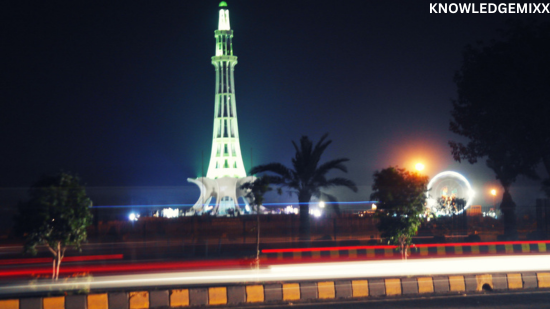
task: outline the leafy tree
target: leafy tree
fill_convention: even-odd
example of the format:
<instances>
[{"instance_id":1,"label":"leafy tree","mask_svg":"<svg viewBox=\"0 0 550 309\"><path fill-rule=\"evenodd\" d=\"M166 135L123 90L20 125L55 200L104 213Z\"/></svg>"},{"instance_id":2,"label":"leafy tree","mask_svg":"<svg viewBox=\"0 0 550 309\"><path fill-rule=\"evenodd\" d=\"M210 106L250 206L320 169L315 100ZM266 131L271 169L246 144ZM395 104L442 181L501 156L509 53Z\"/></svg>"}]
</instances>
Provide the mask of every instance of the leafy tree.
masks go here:
<instances>
[{"instance_id":1,"label":"leafy tree","mask_svg":"<svg viewBox=\"0 0 550 309\"><path fill-rule=\"evenodd\" d=\"M338 177L332 178L327 178L328 173L334 169L347 172L347 168L343 163L350 160L346 158L341 158L332 160L321 164L320 162L322 154L325 150L333 141L327 140L328 134L324 134L314 146L312 141L306 136L301 137L299 145L293 141L292 143L296 152L294 158L292 158L292 168L289 168L279 163L273 163L257 166L252 169L250 173L254 174L266 172L270 172L278 175L269 177L272 184L288 188L291 194L297 194L300 207L300 226L299 233L301 239L310 240L309 209L309 203L312 197L316 197L329 202L334 202L328 204L335 205L336 201L335 197L321 190L339 186L346 187L357 193L357 188L354 182L345 178ZM335 208L337 212L339 208Z\"/></svg>"},{"instance_id":2,"label":"leafy tree","mask_svg":"<svg viewBox=\"0 0 550 309\"><path fill-rule=\"evenodd\" d=\"M30 200L18 205L18 214L15 219L15 228L17 233L25 238L24 251L36 255L36 245L45 245L53 256L52 280L57 280L59 276L59 267L68 247L73 246L80 250L81 243L85 241L87 236L86 227L91 224L92 216L90 210L92 203L86 194L84 186L80 184L79 178L69 173L62 173L52 176L45 176L35 183L29 190Z\"/></svg>"},{"instance_id":3,"label":"leafy tree","mask_svg":"<svg viewBox=\"0 0 550 309\"><path fill-rule=\"evenodd\" d=\"M501 209L504 215L507 234L514 233L515 218L514 214L515 206L508 189L520 174L532 178L538 178L535 169L541 161L550 175L550 126L548 122L550 118L550 59L550 23L537 24L533 23L510 22L506 30L502 31L502 38L475 47L470 45L465 48L461 67L455 74L454 80L457 87L457 98L453 103L452 118L450 126L451 131L468 139L467 145L450 140L453 156L456 161L467 160L472 164L483 158L487 158L487 166L493 170L504 188L503 199ZM542 181L546 192L550 195L550 178Z\"/></svg>"},{"instance_id":4,"label":"leafy tree","mask_svg":"<svg viewBox=\"0 0 550 309\"><path fill-rule=\"evenodd\" d=\"M255 210L257 215L257 230L256 253L255 264L257 268L259 268L260 260L260 251L259 247L260 241L260 215L261 205L263 205L265 192L266 193L273 189L269 186L270 182L270 177L266 175L263 176L255 179L254 181L245 183L240 188L248 191L245 196L250 202L253 210Z\"/></svg>"},{"instance_id":5,"label":"leafy tree","mask_svg":"<svg viewBox=\"0 0 550 309\"><path fill-rule=\"evenodd\" d=\"M404 260L409 256L409 249L412 243L412 238L417 232L419 227L423 220L422 214L425 210L426 197L428 178L417 173L412 173L402 168L393 167L389 167L380 171L374 172L374 182L372 186L373 192L370 199L378 201L378 206L375 215L378 220L377 227L381 233L381 237L386 238L390 244L397 245Z\"/></svg>"}]
</instances>

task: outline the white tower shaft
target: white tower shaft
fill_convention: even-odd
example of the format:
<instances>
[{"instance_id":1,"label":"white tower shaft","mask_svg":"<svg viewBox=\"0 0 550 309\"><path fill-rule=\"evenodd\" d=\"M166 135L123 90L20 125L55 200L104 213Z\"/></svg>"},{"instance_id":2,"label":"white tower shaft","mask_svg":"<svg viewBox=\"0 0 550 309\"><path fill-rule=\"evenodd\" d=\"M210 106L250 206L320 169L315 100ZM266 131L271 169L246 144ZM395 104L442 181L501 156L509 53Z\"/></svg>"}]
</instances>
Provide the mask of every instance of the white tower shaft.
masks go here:
<instances>
[{"instance_id":1,"label":"white tower shaft","mask_svg":"<svg viewBox=\"0 0 550 309\"><path fill-rule=\"evenodd\" d=\"M229 16L229 12L226 7L220 7L218 30L215 31L216 45L216 52L212 59L212 64L214 65L216 73L216 85L214 119L212 151L208 168L207 177L212 179L224 177L228 177L241 178L246 177L246 173L243 162L240 146L237 119L237 115L235 93L234 68L237 63L237 57L233 55L232 44L233 31L230 29Z\"/></svg>"}]
</instances>

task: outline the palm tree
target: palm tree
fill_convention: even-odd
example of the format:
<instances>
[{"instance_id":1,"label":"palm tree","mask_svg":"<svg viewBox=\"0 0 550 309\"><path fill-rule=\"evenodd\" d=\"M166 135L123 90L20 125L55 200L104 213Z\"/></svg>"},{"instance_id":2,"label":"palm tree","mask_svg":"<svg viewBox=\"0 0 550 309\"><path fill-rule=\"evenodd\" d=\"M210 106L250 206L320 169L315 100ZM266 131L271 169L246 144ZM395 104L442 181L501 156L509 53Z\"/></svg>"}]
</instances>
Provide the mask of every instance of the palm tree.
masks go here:
<instances>
[{"instance_id":1,"label":"palm tree","mask_svg":"<svg viewBox=\"0 0 550 309\"><path fill-rule=\"evenodd\" d=\"M344 178L338 177L327 179L327 175L331 170L336 169L347 173L347 169L343 163L350 160L346 158L341 158L333 160L320 164L321 156L325 150L332 142L331 140L326 140L328 133L323 135L317 144L313 148L313 142L306 136L302 136L299 145L292 141L296 153L292 161L293 170L279 163L271 163L254 167L249 173L253 175L259 173L270 172L277 175L270 177L270 183L274 185L280 185L289 189L291 194L297 194L300 208L300 226L299 233L302 240L310 240L309 215L309 203L312 197L331 202L336 203L335 197L320 190L338 186L344 186L357 193L357 188L354 182ZM338 210L337 205L334 209Z\"/></svg>"}]
</instances>

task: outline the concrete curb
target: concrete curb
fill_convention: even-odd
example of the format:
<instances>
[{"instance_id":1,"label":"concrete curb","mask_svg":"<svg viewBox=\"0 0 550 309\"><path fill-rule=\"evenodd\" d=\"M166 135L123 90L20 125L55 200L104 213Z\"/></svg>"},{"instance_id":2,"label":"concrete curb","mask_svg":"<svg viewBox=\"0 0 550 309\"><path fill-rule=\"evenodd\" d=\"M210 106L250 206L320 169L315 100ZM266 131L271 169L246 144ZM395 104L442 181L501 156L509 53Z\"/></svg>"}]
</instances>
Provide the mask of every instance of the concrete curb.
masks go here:
<instances>
[{"instance_id":1,"label":"concrete curb","mask_svg":"<svg viewBox=\"0 0 550 309\"><path fill-rule=\"evenodd\" d=\"M139 309L219 305L249 303L274 303L333 299L375 297L392 297L404 295L464 293L479 292L486 290L508 290L550 288L550 272L531 272L529 273L512 273L436 276L432 277L426 276L419 277L328 281L310 282L295 282L260 284L239 284L224 286L163 290L98 293L86 295L81 295L46 297L37 297L0 300L0 309L124 309Z\"/></svg>"}]
</instances>

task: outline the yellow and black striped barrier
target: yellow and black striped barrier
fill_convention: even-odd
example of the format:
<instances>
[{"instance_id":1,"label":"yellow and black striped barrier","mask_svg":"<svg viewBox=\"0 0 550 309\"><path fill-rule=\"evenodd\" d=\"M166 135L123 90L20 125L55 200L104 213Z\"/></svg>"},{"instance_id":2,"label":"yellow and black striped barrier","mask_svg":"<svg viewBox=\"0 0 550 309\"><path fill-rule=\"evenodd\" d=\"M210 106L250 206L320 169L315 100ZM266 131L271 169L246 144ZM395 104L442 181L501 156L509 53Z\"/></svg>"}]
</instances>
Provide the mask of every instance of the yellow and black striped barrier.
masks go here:
<instances>
[{"instance_id":1,"label":"yellow and black striped barrier","mask_svg":"<svg viewBox=\"0 0 550 309\"><path fill-rule=\"evenodd\" d=\"M305 282L293 282L246 285L248 284L195 288L145 291L97 293L82 295L5 299L0 301L0 309L134 309L167 308L254 303L282 303L323 299L335 299L381 297L393 297L403 295L423 295L436 293L445 294L472 292L479 292L485 290L511 290L545 288L550 288L550 272L510 273L467 275L429 276L406 278L365 279Z\"/></svg>"},{"instance_id":2,"label":"yellow and black striped barrier","mask_svg":"<svg viewBox=\"0 0 550 309\"><path fill-rule=\"evenodd\" d=\"M416 245L410 249L411 257L444 256L471 255L493 255L516 254L546 253L550 246L550 241L501 241L499 242L469 243L422 244ZM355 246L333 247L305 248L267 249L262 250L262 258L265 260L295 260L310 259L314 260L319 259L369 259L400 258L400 253L396 251L396 246L382 245L375 246Z\"/></svg>"}]
</instances>

